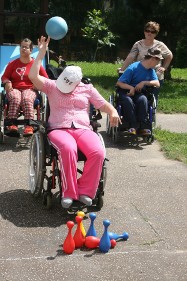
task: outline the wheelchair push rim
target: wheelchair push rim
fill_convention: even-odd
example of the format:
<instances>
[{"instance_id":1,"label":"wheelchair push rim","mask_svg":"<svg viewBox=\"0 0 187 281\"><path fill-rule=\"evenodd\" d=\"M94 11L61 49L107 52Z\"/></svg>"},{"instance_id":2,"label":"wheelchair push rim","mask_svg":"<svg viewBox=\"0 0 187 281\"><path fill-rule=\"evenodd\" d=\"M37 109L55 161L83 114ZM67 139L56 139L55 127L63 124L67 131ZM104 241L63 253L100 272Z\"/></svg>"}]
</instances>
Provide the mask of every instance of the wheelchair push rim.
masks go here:
<instances>
[{"instance_id":1,"label":"wheelchair push rim","mask_svg":"<svg viewBox=\"0 0 187 281\"><path fill-rule=\"evenodd\" d=\"M43 135L40 131L36 131L38 132L34 133L31 139L30 149L29 164L30 162L29 171L29 185L30 191L33 196L38 197L41 193L43 187L43 183L45 174L45 155L44 144Z\"/></svg>"}]
</instances>

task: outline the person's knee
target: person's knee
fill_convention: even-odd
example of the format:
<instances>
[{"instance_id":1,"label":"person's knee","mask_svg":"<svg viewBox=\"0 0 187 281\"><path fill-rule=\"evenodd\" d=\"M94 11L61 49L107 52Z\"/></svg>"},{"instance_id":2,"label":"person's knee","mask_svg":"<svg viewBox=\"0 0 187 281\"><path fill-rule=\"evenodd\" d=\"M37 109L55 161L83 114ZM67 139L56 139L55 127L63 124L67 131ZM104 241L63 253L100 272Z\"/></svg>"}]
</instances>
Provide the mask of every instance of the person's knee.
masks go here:
<instances>
[{"instance_id":1,"label":"person's knee","mask_svg":"<svg viewBox=\"0 0 187 281\"><path fill-rule=\"evenodd\" d=\"M147 103L147 97L145 95L141 95L138 100L140 102Z\"/></svg>"},{"instance_id":2,"label":"person's knee","mask_svg":"<svg viewBox=\"0 0 187 281\"><path fill-rule=\"evenodd\" d=\"M119 101L119 102L122 107L123 108L127 109L130 108L134 108L134 104L132 99L130 97L126 97L126 98Z\"/></svg>"},{"instance_id":3,"label":"person's knee","mask_svg":"<svg viewBox=\"0 0 187 281\"><path fill-rule=\"evenodd\" d=\"M98 148L95 152L94 150L95 156L96 156L98 160L102 160L103 161L105 157L105 152L103 148L104 147L102 147Z\"/></svg>"},{"instance_id":4,"label":"person's knee","mask_svg":"<svg viewBox=\"0 0 187 281\"><path fill-rule=\"evenodd\" d=\"M7 94L7 96L8 102L18 104L22 103L21 102L21 96L19 95L17 95L13 93L9 94Z\"/></svg>"},{"instance_id":5,"label":"person's knee","mask_svg":"<svg viewBox=\"0 0 187 281\"><path fill-rule=\"evenodd\" d=\"M142 108L142 106L147 108L148 104L148 101L146 97L147 96L141 95L136 102L137 107L138 106L141 106Z\"/></svg>"},{"instance_id":6,"label":"person's knee","mask_svg":"<svg viewBox=\"0 0 187 281\"><path fill-rule=\"evenodd\" d=\"M61 152L62 155L63 153L69 155L77 155L77 148L75 148L75 147L71 145L72 144L67 142L65 143L58 143L58 147Z\"/></svg>"}]
</instances>

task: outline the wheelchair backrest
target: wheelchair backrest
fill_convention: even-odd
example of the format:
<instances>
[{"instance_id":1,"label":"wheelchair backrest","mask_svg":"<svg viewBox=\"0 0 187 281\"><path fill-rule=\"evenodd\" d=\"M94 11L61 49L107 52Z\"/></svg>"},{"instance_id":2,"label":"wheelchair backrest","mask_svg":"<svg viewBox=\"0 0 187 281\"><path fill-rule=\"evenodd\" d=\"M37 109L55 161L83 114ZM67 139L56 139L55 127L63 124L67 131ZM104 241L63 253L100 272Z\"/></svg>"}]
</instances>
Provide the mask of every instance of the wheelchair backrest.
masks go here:
<instances>
[{"instance_id":1,"label":"wheelchair backrest","mask_svg":"<svg viewBox=\"0 0 187 281\"><path fill-rule=\"evenodd\" d=\"M46 71L50 79L54 80L58 80L57 79L64 69L65 68L59 67L59 68L54 66L50 64L47 64L46 67Z\"/></svg>"},{"instance_id":2,"label":"wheelchair backrest","mask_svg":"<svg viewBox=\"0 0 187 281\"><path fill-rule=\"evenodd\" d=\"M20 45L18 45L12 44L14 45L8 44L2 44L4 45L0 45L0 79L3 74L8 63L13 60L17 59L20 55ZM32 53L32 57L35 59L38 53L38 47L36 46L34 46ZM48 58L48 52L46 56L43 60L42 63L42 64L45 69L47 64L49 59ZM1 91L2 93L3 89L0 82L0 93Z\"/></svg>"}]
</instances>

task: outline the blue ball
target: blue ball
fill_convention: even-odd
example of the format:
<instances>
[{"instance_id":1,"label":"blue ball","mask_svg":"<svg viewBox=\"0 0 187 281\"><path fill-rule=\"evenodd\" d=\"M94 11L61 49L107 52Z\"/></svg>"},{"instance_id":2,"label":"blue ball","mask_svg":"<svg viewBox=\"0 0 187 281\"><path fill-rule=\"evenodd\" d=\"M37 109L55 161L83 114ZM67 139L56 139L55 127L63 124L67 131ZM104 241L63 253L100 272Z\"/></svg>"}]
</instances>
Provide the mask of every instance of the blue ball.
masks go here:
<instances>
[{"instance_id":1,"label":"blue ball","mask_svg":"<svg viewBox=\"0 0 187 281\"><path fill-rule=\"evenodd\" d=\"M67 23L66 22L63 18L56 16L51 18L47 21L45 28L47 34L50 38L55 40L59 40L65 37L67 33L68 29Z\"/></svg>"}]
</instances>

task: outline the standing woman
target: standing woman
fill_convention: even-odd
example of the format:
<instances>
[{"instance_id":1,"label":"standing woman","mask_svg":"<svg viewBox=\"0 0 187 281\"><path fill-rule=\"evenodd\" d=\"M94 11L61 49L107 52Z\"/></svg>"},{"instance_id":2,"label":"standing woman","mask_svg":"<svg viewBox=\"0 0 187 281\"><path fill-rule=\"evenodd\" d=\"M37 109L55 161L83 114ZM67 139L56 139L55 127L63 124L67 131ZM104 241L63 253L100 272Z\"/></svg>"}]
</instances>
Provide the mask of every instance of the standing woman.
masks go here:
<instances>
[{"instance_id":1,"label":"standing woman","mask_svg":"<svg viewBox=\"0 0 187 281\"><path fill-rule=\"evenodd\" d=\"M147 53L149 49L160 49L163 60L159 62L155 68L156 73L158 77L160 83L160 87L163 83L164 79L164 72L166 71L170 64L173 57L172 53L166 45L162 42L155 39L158 34L160 30L160 25L156 22L150 21L145 24L144 29L144 34L145 38L138 41L134 44L130 52L124 62L121 68L117 70L121 72L125 70L132 62L137 61L142 61ZM155 98L157 103L158 103L159 88L154 91Z\"/></svg>"},{"instance_id":2,"label":"standing woman","mask_svg":"<svg viewBox=\"0 0 187 281\"><path fill-rule=\"evenodd\" d=\"M28 77L29 72L34 60L31 55L33 48L33 44L31 40L27 38L20 41L20 57L10 62L9 62L1 79L6 91L6 96L9 102L8 119L17 120L20 109L21 106L22 108L25 119L34 119L34 102L36 98L37 94L36 95L36 90L33 86L33 84ZM33 134L33 126L25 126L23 134L24 136L28 136ZM18 127L14 124L8 127L8 131L11 133L18 132ZM49 77L48 76L44 68L41 65L40 70L40 75L45 77Z\"/></svg>"}]
</instances>

